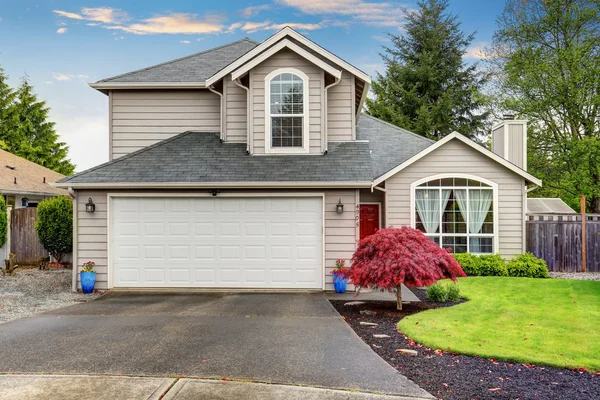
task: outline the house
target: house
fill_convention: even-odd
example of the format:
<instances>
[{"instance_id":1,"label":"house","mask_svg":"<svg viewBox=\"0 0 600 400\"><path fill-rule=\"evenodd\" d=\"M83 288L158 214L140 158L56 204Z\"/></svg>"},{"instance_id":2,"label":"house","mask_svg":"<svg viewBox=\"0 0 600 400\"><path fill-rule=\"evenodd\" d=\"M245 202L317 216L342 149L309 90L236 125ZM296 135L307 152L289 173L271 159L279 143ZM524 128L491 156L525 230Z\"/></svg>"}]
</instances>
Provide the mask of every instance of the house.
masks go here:
<instances>
[{"instance_id":1,"label":"house","mask_svg":"<svg viewBox=\"0 0 600 400\"><path fill-rule=\"evenodd\" d=\"M248 39L90 84L109 97L109 162L60 181L56 186L69 189L76 197L74 248L78 264L89 259L96 261L98 288L171 288L332 289L331 274L336 259L350 259L359 239L384 226L412 225L425 232L433 241L458 252L499 253L507 258L523 251L525 202L528 185L541 185L540 181L526 171L526 122L515 120L502 121L494 130L494 153L455 132L437 143L361 113L371 80L367 74L288 27L259 43Z\"/></svg>"},{"instance_id":2,"label":"house","mask_svg":"<svg viewBox=\"0 0 600 400\"><path fill-rule=\"evenodd\" d=\"M52 186L51 184L66 177L61 174L30 161L8 152L4 150L0 150L0 167L3 171L0 175L0 194L4 196L6 203L16 209L28 207L36 207L39 202L47 198L62 195L67 195L67 190Z\"/></svg>"}]
</instances>

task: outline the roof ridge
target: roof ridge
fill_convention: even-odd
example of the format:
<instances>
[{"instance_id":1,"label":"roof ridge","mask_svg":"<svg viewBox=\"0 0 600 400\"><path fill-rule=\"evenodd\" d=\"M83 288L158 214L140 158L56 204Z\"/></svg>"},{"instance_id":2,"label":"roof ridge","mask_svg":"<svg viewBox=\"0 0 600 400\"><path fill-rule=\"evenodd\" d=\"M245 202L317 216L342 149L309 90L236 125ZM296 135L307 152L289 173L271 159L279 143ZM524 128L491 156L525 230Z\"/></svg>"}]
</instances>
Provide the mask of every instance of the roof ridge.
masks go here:
<instances>
[{"instance_id":1,"label":"roof ridge","mask_svg":"<svg viewBox=\"0 0 600 400\"><path fill-rule=\"evenodd\" d=\"M57 182L63 183L68 183L71 179L88 173L107 166L112 165L125 160L142 153L171 142L175 140L186 136L190 134L194 133L194 131L189 130L184 132L177 134L167 139L160 141L148 146L120 157L116 159L110 160L106 162L91 168L62 179Z\"/></svg>"},{"instance_id":2,"label":"roof ridge","mask_svg":"<svg viewBox=\"0 0 600 400\"><path fill-rule=\"evenodd\" d=\"M361 113L361 115L377 121L384 124L401 131L404 133L411 135L417 138L421 139L430 143L436 143L436 141L432 140L420 135L405 129L397 126L386 121L380 119L376 117L370 115L366 113Z\"/></svg>"},{"instance_id":3,"label":"roof ridge","mask_svg":"<svg viewBox=\"0 0 600 400\"><path fill-rule=\"evenodd\" d=\"M154 68L173 63L190 58L204 54L212 51L217 50L237 44L246 41L250 42L256 45L260 43L246 37L245 38L232 42L219 46L181 57L160 63L147 67L142 68L114 76L97 81L97 83L106 82L136 73L149 70Z\"/></svg>"}]
</instances>

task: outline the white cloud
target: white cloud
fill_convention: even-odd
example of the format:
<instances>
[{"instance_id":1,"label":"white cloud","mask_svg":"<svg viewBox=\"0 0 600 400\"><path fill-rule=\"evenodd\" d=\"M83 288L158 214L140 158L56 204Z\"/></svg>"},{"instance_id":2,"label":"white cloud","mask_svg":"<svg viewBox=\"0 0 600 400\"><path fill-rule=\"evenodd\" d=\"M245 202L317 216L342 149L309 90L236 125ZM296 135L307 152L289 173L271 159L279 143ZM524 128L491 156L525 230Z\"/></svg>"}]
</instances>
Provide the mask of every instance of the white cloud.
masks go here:
<instances>
[{"instance_id":1,"label":"white cloud","mask_svg":"<svg viewBox=\"0 0 600 400\"><path fill-rule=\"evenodd\" d=\"M107 7L99 7L97 8L82 8L80 13L75 13L59 10L53 10L53 12L59 16L71 19L95 21L108 24L118 24L130 19L127 13L120 9L115 9Z\"/></svg>"},{"instance_id":2,"label":"white cloud","mask_svg":"<svg viewBox=\"0 0 600 400\"><path fill-rule=\"evenodd\" d=\"M242 11L242 15L246 18L250 18L255 16L259 14L260 12L265 11L271 9L271 5L267 4L263 4L263 5L254 6L250 6L243 9Z\"/></svg>"},{"instance_id":3,"label":"white cloud","mask_svg":"<svg viewBox=\"0 0 600 400\"><path fill-rule=\"evenodd\" d=\"M325 1L319 0L277 0L280 4L298 9L306 14L315 15L339 15L350 16L354 21L363 23L367 25L387 27L396 27L401 28L405 18L405 14L399 3L385 2L369 2L362 0L329 0Z\"/></svg>"},{"instance_id":4,"label":"white cloud","mask_svg":"<svg viewBox=\"0 0 600 400\"><path fill-rule=\"evenodd\" d=\"M185 44L189 44L192 42L188 40L181 40L180 43Z\"/></svg>"},{"instance_id":5,"label":"white cloud","mask_svg":"<svg viewBox=\"0 0 600 400\"><path fill-rule=\"evenodd\" d=\"M233 33L238 29L243 26L243 23L239 22L231 24L226 30L225 33Z\"/></svg>"},{"instance_id":6,"label":"white cloud","mask_svg":"<svg viewBox=\"0 0 600 400\"><path fill-rule=\"evenodd\" d=\"M98 23L88 23L85 25L89 26L93 26L92 27L101 25Z\"/></svg>"},{"instance_id":7,"label":"white cloud","mask_svg":"<svg viewBox=\"0 0 600 400\"><path fill-rule=\"evenodd\" d=\"M486 59L489 57L485 54L485 49L489 46L487 42L480 42L476 43L467 49L464 57L467 59L473 59L477 60Z\"/></svg>"},{"instance_id":8,"label":"white cloud","mask_svg":"<svg viewBox=\"0 0 600 400\"><path fill-rule=\"evenodd\" d=\"M76 75L72 74L67 74L54 72L53 75L53 79L56 81L68 81L75 78L82 80L89 78L89 76L81 74Z\"/></svg>"},{"instance_id":9,"label":"white cloud","mask_svg":"<svg viewBox=\"0 0 600 400\"><path fill-rule=\"evenodd\" d=\"M283 23L279 24L268 21L261 22L248 22L244 24L240 29L244 31L250 33L259 31L270 30L280 30L287 26L298 30L305 30L310 31L320 29L323 27L321 24L301 23Z\"/></svg>"},{"instance_id":10,"label":"white cloud","mask_svg":"<svg viewBox=\"0 0 600 400\"><path fill-rule=\"evenodd\" d=\"M72 19L81 20L85 19L84 18L84 17L78 14L59 10L53 10L53 14L54 13L60 16Z\"/></svg>"},{"instance_id":11,"label":"white cloud","mask_svg":"<svg viewBox=\"0 0 600 400\"><path fill-rule=\"evenodd\" d=\"M55 82L51 81L46 81L43 83L48 84L52 84Z\"/></svg>"},{"instance_id":12,"label":"white cloud","mask_svg":"<svg viewBox=\"0 0 600 400\"><path fill-rule=\"evenodd\" d=\"M210 15L200 19L196 14L184 13L175 13L164 16L159 16L143 20L141 22L127 25L119 25L107 26L107 29L114 29L140 35L149 34L202 34L219 33L224 29L223 18L219 16Z\"/></svg>"},{"instance_id":13,"label":"white cloud","mask_svg":"<svg viewBox=\"0 0 600 400\"><path fill-rule=\"evenodd\" d=\"M55 32L58 34L62 34L66 33L68 29L63 27L64 28L60 28Z\"/></svg>"}]
</instances>

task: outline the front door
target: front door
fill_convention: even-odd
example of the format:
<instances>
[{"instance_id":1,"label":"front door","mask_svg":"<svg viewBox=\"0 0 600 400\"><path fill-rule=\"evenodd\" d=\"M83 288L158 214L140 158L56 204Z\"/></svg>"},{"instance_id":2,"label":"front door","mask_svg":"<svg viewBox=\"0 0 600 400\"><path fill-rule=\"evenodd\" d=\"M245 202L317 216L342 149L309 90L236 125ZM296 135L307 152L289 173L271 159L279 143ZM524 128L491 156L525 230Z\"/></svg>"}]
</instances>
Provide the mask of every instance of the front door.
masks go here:
<instances>
[{"instance_id":1,"label":"front door","mask_svg":"<svg viewBox=\"0 0 600 400\"><path fill-rule=\"evenodd\" d=\"M379 204L360 204L360 239L362 239L373 234L380 229L380 215Z\"/></svg>"}]
</instances>

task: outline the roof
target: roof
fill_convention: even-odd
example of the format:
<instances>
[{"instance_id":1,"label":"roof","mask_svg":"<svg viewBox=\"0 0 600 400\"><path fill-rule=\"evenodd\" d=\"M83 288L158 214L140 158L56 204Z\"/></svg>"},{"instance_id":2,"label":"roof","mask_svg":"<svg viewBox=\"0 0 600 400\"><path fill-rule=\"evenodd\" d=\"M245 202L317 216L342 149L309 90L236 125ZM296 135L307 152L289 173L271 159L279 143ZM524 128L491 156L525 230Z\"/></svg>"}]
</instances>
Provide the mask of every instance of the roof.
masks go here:
<instances>
[{"instance_id":1,"label":"roof","mask_svg":"<svg viewBox=\"0 0 600 400\"><path fill-rule=\"evenodd\" d=\"M256 183L262 186L304 183L359 183L363 186L368 187L373 178L369 145L365 142L347 142L329 143L329 154L321 156L305 155L249 156L246 152L246 143L221 143L218 133L203 133L189 131L145 148L60 181L63 186L74 186L78 184L120 184L143 183L152 185L161 183L204 186L208 184L216 184L221 187L225 184Z\"/></svg>"},{"instance_id":2,"label":"roof","mask_svg":"<svg viewBox=\"0 0 600 400\"><path fill-rule=\"evenodd\" d=\"M357 122L357 140L369 140L371 152L372 167L374 172L374 178L381 176L425 149L436 142L366 114L363 114L361 119Z\"/></svg>"},{"instance_id":3,"label":"roof","mask_svg":"<svg viewBox=\"0 0 600 400\"><path fill-rule=\"evenodd\" d=\"M258 45L259 43L247 38L238 41L170 61L142 69L98 81L98 83L116 82L121 83L145 83L152 82L156 83L175 82L186 82L191 83L204 81Z\"/></svg>"},{"instance_id":4,"label":"roof","mask_svg":"<svg viewBox=\"0 0 600 400\"><path fill-rule=\"evenodd\" d=\"M577 212L567 205L562 199L558 198L527 198L527 214L577 214Z\"/></svg>"},{"instance_id":5,"label":"roof","mask_svg":"<svg viewBox=\"0 0 600 400\"><path fill-rule=\"evenodd\" d=\"M18 156L0 149L0 166L1 170L0 177L0 193L6 194L13 193L51 195L68 194L65 190L49 185L65 177L61 174Z\"/></svg>"}]
</instances>

